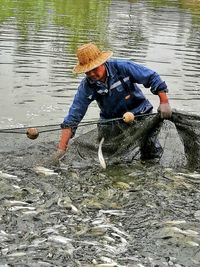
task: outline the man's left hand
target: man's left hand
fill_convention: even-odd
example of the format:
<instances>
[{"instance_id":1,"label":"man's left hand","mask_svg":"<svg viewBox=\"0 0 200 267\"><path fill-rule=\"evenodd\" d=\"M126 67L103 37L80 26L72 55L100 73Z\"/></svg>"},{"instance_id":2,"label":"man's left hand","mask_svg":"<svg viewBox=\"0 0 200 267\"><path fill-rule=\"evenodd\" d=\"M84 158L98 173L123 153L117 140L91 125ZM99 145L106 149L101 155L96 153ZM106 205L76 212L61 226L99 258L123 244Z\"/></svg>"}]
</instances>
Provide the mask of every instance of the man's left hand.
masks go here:
<instances>
[{"instance_id":1,"label":"man's left hand","mask_svg":"<svg viewBox=\"0 0 200 267\"><path fill-rule=\"evenodd\" d=\"M160 115L162 119L167 119L171 118L172 114L172 110L169 104L170 103L161 103L158 108L158 112L160 112Z\"/></svg>"}]
</instances>

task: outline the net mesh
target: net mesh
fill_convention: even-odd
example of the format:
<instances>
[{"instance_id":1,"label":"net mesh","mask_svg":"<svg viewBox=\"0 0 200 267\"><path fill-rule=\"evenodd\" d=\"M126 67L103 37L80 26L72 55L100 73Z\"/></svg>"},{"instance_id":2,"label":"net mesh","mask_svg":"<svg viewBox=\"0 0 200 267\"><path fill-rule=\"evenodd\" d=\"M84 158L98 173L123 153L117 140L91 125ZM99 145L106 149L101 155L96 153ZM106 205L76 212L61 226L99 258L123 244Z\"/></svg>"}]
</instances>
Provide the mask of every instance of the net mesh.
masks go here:
<instances>
[{"instance_id":1,"label":"net mesh","mask_svg":"<svg viewBox=\"0 0 200 267\"><path fill-rule=\"evenodd\" d=\"M175 111L177 112L173 112L172 121L175 125L179 135L184 145L185 154L187 159L187 164L189 168L196 169L194 168L200 169L200 117L196 115L181 112Z\"/></svg>"},{"instance_id":2,"label":"net mesh","mask_svg":"<svg viewBox=\"0 0 200 267\"><path fill-rule=\"evenodd\" d=\"M141 148L147 144L147 139L153 130L155 134L162 146L163 152L158 161L164 166L169 167L176 167L183 166L193 170L200 170L200 116L193 114L189 114L181 111L173 110L172 116L170 120L161 120L159 114L153 114L136 119L132 124L128 125L121 120L117 121L110 121L104 124L91 125L89 124L79 128L77 132L78 137L75 137L71 140L68 151L62 161L64 164L75 167L79 166L87 168L99 164L98 152L100 139L104 137L104 142L102 146L102 151L107 165L129 163L141 159ZM57 141L60 135L60 130L59 125L49 125L38 127L40 137L33 141L24 137L27 128L5 130L1 132L3 141L0 145L0 149L3 155L13 150L15 147L19 153L23 154L25 150L35 158L36 151L39 159L40 156L49 159L55 150ZM20 132L21 134L13 135Z\"/></svg>"},{"instance_id":3,"label":"net mesh","mask_svg":"<svg viewBox=\"0 0 200 267\"><path fill-rule=\"evenodd\" d=\"M94 129L87 132L74 139L66 155L66 160L68 164L86 161L88 165L91 164L99 163L98 154L99 142L103 136L105 140L102 146L103 155L108 164L128 163L141 158L141 147L143 146L152 130L156 130L155 132L162 145L164 151L160 158L160 161L163 165L168 166L184 165L191 169L196 170L200 170L200 117L196 115L192 115L174 110L170 121L166 120L162 121L158 113L135 121L130 125L124 124L120 122L110 123L101 127L98 126Z\"/></svg>"}]
</instances>

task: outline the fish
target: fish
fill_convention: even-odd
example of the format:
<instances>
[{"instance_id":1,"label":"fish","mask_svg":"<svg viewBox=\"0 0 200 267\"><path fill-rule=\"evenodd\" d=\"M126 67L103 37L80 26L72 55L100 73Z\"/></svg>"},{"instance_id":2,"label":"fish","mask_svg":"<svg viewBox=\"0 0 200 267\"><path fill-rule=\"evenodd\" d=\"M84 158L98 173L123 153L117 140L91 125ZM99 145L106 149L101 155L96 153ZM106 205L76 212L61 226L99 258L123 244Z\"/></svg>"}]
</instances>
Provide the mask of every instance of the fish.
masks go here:
<instances>
[{"instance_id":1,"label":"fish","mask_svg":"<svg viewBox=\"0 0 200 267\"><path fill-rule=\"evenodd\" d=\"M10 208L8 208L9 211L13 211L26 210L32 211L35 210L35 207L20 206L14 206Z\"/></svg>"},{"instance_id":2,"label":"fish","mask_svg":"<svg viewBox=\"0 0 200 267\"><path fill-rule=\"evenodd\" d=\"M178 173L178 175L181 175L187 178L200 179L200 173L195 172L193 173Z\"/></svg>"},{"instance_id":3,"label":"fish","mask_svg":"<svg viewBox=\"0 0 200 267\"><path fill-rule=\"evenodd\" d=\"M53 171L55 170L53 170L49 169L42 166L36 166L34 169L34 171L38 174L42 174L46 176L57 175L59 174Z\"/></svg>"},{"instance_id":4,"label":"fish","mask_svg":"<svg viewBox=\"0 0 200 267\"><path fill-rule=\"evenodd\" d=\"M106 263L98 264L94 264L95 267L118 267L120 266L116 264L118 263L116 263L112 262L114 263Z\"/></svg>"},{"instance_id":5,"label":"fish","mask_svg":"<svg viewBox=\"0 0 200 267\"><path fill-rule=\"evenodd\" d=\"M27 253L25 252L19 252L21 251L13 253L12 254L8 254L7 257L18 257L27 256Z\"/></svg>"},{"instance_id":6,"label":"fish","mask_svg":"<svg viewBox=\"0 0 200 267\"><path fill-rule=\"evenodd\" d=\"M15 234L9 234L2 230L0 232L0 242L5 242L6 240L6 242L14 239L16 236Z\"/></svg>"},{"instance_id":7,"label":"fish","mask_svg":"<svg viewBox=\"0 0 200 267\"><path fill-rule=\"evenodd\" d=\"M163 222L164 224L175 225L181 224L185 224L187 222L184 220L174 220L172 221L167 221Z\"/></svg>"},{"instance_id":8,"label":"fish","mask_svg":"<svg viewBox=\"0 0 200 267\"><path fill-rule=\"evenodd\" d=\"M71 243L72 240L63 236L57 235L52 235L48 237L48 241L50 241L50 242L59 244L65 246L65 251L71 256L72 256L75 249L74 247Z\"/></svg>"},{"instance_id":9,"label":"fish","mask_svg":"<svg viewBox=\"0 0 200 267\"><path fill-rule=\"evenodd\" d=\"M57 202L57 203L59 207L68 209L72 211L72 213L77 214L79 212L76 206L73 205L71 199L68 197L59 197L58 201Z\"/></svg>"},{"instance_id":10,"label":"fish","mask_svg":"<svg viewBox=\"0 0 200 267\"><path fill-rule=\"evenodd\" d=\"M187 241L186 243L193 247L198 247L200 245L198 243L191 241Z\"/></svg>"},{"instance_id":11,"label":"fish","mask_svg":"<svg viewBox=\"0 0 200 267\"><path fill-rule=\"evenodd\" d=\"M98 153L98 157L100 164L104 170L105 168L106 170L106 164L105 160L103 156L102 150L102 146L104 141L104 137L103 137L100 142L99 144Z\"/></svg>"},{"instance_id":12,"label":"fish","mask_svg":"<svg viewBox=\"0 0 200 267\"><path fill-rule=\"evenodd\" d=\"M108 214L118 216L122 216L126 214L126 212L125 211L117 210L101 210L100 209L99 214Z\"/></svg>"},{"instance_id":13,"label":"fish","mask_svg":"<svg viewBox=\"0 0 200 267\"><path fill-rule=\"evenodd\" d=\"M24 205L29 205L29 203L28 202L13 200L5 200L5 204L7 204L9 206Z\"/></svg>"},{"instance_id":14,"label":"fish","mask_svg":"<svg viewBox=\"0 0 200 267\"><path fill-rule=\"evenodd\" d=\"M10 175L12 174L3 173L1 170L0 172L0 176L3 178L17 178L17 176L15 175Z\"/></svg>"},{"instance_id":15,"label":"fish","mask_svg":"<svg viewBox=\"0 0 200 267\"><path fill-rule=\"evenodd\" d=\"M174 236L175 234L182 235L189 237L198 237L199 235L200 234L196 231L190 229L184 230L181 229L177 227L166 227L164 230L167 235L170 236Z\"/></svg>"},{"instance_id":16,"label":"fish","mask_svg":"<svg viewBox=\"0 0 200 267\"><path fill-rule=\"evenodd\" d=\"M0 178L11 179L16 180L18 182L22 181L20 180L22 179L18 178L18 176L6 173L5 173L1 171L0 172Z\"/></svg>"},{"instance_id":17,"label":"fish","mask_svg":"<svg viewBox=\"0 0 200 267\"><path fill-rule=\"evenodd\" d=\"M48 241L49 241L62 244L65 245L69 244L72 240L63 236L57 235L52 235L48 237Z\"/></svg>"}]
</instances>

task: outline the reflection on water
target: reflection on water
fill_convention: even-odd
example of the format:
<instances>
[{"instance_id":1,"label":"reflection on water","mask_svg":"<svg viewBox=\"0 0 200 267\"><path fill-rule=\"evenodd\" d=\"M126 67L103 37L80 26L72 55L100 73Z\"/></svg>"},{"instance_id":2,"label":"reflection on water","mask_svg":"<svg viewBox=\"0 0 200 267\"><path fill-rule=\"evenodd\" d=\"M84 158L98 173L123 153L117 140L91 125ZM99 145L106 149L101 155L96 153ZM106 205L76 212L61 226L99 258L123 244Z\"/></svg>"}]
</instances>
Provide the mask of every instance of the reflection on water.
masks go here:
<instances>
[{"instance_id":1,"label":"reflection on water","mask_svg":"<svg viewBox=\"0 0 200 267\"><path fill-rule=\"evenodd\" d=\"M199 92L200 84L199 78L200 62L199 58L200 48L200 1L167 0L131 1L105 0L101 1L91 0L58 1L54 0L15 1L1 0L0 21L0 77L1 81L0 88L1 92L0 97L1 112L0 119L0 128L31 124L60 123L68 109L81 77L73 76L72 69L76 61L75 54L76 47L82 43L93 40L105 49L113 49L115 57L129 58L152 68L159 72L166 81L170 90L171 105L175 108L179 108L200 114L199 105L200 96ZM95 103L91 106L86 117L98 117L98 110ZM158 99L146 89L146 93L156 107Z\"/></svg>"}]
</instances>

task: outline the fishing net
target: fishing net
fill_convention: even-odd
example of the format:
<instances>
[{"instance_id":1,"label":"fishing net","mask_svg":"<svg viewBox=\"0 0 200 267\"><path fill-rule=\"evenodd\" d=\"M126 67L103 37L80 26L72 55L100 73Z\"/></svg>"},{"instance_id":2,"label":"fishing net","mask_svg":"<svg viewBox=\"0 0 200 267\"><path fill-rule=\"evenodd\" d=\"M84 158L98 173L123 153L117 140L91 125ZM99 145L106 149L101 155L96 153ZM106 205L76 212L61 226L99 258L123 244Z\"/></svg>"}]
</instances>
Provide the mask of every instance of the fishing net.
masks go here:
<instances>
[{"instance_id":1,"label":"fishing net","mask_svg":"<svg viewBox=\"0 0 200 267\"><path fill-rule=\"evenodd\" d=\"M196 115L175 111L177 112L173 112L172 119L171 119L174 123L178 132L179 135L184 145L184 148L185 154L187 158L187 163L188 167L193 169L198 168L200 168L200 117Z\"/></svg>"},{"instance_id":2,"label":"fishing net","mask_svg":"<svg viewBox=\"0 0 200 267\"><path fill-rule=\"evenodd\" d=\"M143 147L147 148L152 146L148 142L149 135L154 134L153 138L155 143L159 141L163 149L157 160L161 165L168 167L176 167L183 166L193 170L200 170L200 116L179 111L173 110L172 116L170 120L161 120L159 114L149 114L146 116L137 117L131 124L124 123L122 119L106 121L97 123L97 121L90 121L81 123L77 130L77 136L72 139L70 143L69 148L65 156L61 162L69 166L78 167L83 167L87 168L95 165L99 166L99 159L98 154L100 141L104 136L104 141L102 147L102 153L107 165L131 163L135 160L137 161L141 159ZM36 126L39 132L39 138L33 141L22 136L26 134L27 127L0 130L4 141L1 143L0 148L5 153L12 151L14 147L20 153L24 153L24 149L28 153L32 155L33 161L36 160L34 155L37 154L37 158L42 157L49 159L55 150L60 133L60 125L56 124L54 125ZM57 131L57 136L53 133ZM30 163L30 158L26 160ZM12 138L13 142L10 141Z\"/></svg>"},{"instance_id":3,"label":"fishing net","mask_svg":"<svg viewBox=\"0 0 200 267\"><path fill-rule=\"evenodd\" d=\"M96 128L90 131L85 134L80 136L73 141L73 146L83 158L91 156L98 150L99 145L99 141L104 137L103 150L105 156L115 159L119 157L122 158L131 158L135 157L138 153L138 148L142 142L146 137L151 130L159 126L161 122L159 116L155 116L152 118L141 119L136 121L129 125L126 124L121 121L111 122L103 124L98 124Z\"/></svg>"},{"instance_id":4,"label":"fishing net","mask_svg":"<svg viewBox=\"0 0 200 267\"><path fill-rule=\"evenodd\" d=\"M142 147L147 144L147 140L152 131L156 134L154 137L158 139L164 149L158 161L163 165L175 167L180 166L186 166L191 169L195 170L200 168L199 158L200 160L200 117L196 115L192 115L174 110L170 120L162 120L158 114L154 114L136 119L133 123L128 125L120 121L112 122L105 124L99 125L94 129L73 139L73 141L66 155L65 159L68 164L83 164L83 162L88 166L91 164L99 164L98 154L99 142L103 136L104 138L104 142L102 146L103 155L107 163L111 165L114 164L130 163L141 158Z\"/></svg>"}]
</instances>

